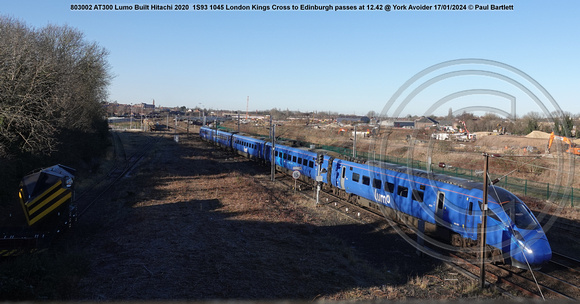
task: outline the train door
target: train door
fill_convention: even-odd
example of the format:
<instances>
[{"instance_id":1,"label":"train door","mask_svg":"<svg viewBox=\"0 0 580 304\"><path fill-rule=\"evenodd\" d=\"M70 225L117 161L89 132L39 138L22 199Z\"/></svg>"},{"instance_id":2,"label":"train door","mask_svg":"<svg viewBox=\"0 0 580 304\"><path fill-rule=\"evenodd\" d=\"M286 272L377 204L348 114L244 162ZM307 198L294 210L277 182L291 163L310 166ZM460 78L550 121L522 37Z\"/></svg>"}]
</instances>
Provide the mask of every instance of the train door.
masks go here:
<instances>
[{"instance_id":1,"label":"train door","mask_svg":"<svg viewBox=\"0 0 580 304\"><path fill-rule=\"evenodd\" d=\"M345 185L346 171L346 166L342 166L341 169L341 173L340 184L342 189L345 189Z\"/></svg>"},{"instance_id":2,"label":"train door","mask_svg":"<svg viewBox=\"0 0 580 304\"><path fill-rule=\"evenodd\" d=\"M435 208L436 222L437 220L438 219L443 220L445 196L445 193L443 192L438 192L437 198L437 202Z\"/></svg>"},{"instance_id":3,"label":"train door","mask_svg":"<svg viewBox=\"0 0 580 304\"><path fill-rule=\"evenodd\" d=\"M474 201L468 200L464 224L465 223L464 229L465 228L466 235L471 238L475 238L477 237L476 232L474 221L475 216L474 215L474 206L478 206L472 202Z\"/></svg>"}]
</instances>

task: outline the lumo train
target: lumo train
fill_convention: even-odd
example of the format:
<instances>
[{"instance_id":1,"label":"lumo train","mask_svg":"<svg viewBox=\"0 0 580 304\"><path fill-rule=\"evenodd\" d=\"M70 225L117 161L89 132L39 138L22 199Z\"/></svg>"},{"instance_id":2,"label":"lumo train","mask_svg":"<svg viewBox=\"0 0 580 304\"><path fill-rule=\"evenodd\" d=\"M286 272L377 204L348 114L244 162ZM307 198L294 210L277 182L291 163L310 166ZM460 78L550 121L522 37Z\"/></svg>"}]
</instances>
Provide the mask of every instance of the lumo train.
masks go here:
<instances>
[{"instance_id":1,"label":"lumo train","mask_svg":"<svg viewBox=\"0 0 580 304\"><path fill-rule=\"evenodd\" d=\"M482 219L483 183L420 170L383 162L371 161L364 163L348 160L344 157L322 149L308 149L275 143L274 148L274 161L278 170L288 172L300 168L302 178L309 182L320 181L324 188L350 201L367 207L379 209L391 216L401 219L416 226L420 223L424 224L427 231L444 231L452 245L462 247L471 247L477 245L478 235ZM491 185L488 188L488 201L486 243L493 261L506 263L517 267L537 269L550 260L552 255L551 248L546 236L538 221L529 209L517 196L502 188ZM272 159L272 143L264 139L213 129L205 126L200 128L200 137L227 149L233 150L242 155L269 164Z\"/></svg>"}]
</instances>

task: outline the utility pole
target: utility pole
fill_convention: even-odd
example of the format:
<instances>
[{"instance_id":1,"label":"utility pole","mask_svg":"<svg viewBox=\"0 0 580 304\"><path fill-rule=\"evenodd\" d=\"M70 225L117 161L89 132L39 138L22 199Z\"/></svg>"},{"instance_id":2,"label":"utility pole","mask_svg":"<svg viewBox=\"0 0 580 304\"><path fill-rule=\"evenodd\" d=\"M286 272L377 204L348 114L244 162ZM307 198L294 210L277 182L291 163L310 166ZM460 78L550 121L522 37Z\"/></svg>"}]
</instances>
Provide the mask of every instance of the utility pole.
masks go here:
<instances>
[{"instance_id":1,"label":"utility pole","mask_svg":"<svg viewBox=\"0 0 580 304\"><path fill-rule=\"evenodd\" d=\"M247 100L246 115L246 120L248 120L249 103L249 96L247 96Z\"/></svg>"},{"instance_id":2,"label":"utility pole","mask_svg":"<svg viewBox=\"0 0 580 304\"><path fill-rule=\"evenodd\" d=\"M356 127L356 123L354 126L354 131L353 148L353 157L356 158L356 144L357 136Z\"/></svg>"},{"instance_id":3,"label":"utility pole","mask_svg":"<svg viewBox=\"0 0 580 304\"><path fill-rule=\"evenodd\" d=\"M270 125L271 145L271 181L275 181L275 125L272 120L272 116L270 116Z\"/></svg>"},{"instance_id":4,"label":"utility pole","mask_svg":"<svg viewBox=\"0 0 580 304\"><path fill-rule=\"evenodd\" d=\"M480 263L480 277L481 289L485 289L485 272L486 234L487 219L488 199L488 166L489 154L483 153L485 159L484 163L483 182L483 194L482 215L482 219L480 237L481 244L480 251L481 260Z\"/></svg>"}]
</instances>

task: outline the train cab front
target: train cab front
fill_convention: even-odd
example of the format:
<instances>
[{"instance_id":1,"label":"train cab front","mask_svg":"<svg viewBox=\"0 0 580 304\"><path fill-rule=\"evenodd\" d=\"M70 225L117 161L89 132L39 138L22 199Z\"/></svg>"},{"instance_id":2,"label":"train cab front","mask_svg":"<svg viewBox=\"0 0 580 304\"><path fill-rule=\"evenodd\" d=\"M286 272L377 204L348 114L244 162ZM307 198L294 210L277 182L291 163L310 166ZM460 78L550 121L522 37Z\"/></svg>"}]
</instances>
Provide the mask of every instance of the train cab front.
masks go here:
<instances>
[{"instance_id":1,"label":"train cab front","mask_svg":"<svg viewBox=\"0 0 580 304\"><path fill-rule=\"evenodd\" d=\"M511 243L511 259L512 265L519 268L536 270L541 268L545 264L549 262L552 256L552 253L550 245L543 231L540 226L539 230L526 230L521 232L515 229L513 239Z\"/></svg>"},{"instance_id":2,"label":"train cab front","mask_svg":"<svg viewBox=\"0 0 580 304\"><path fill-rule=\"evenodd\" d=\"M503 205L505 211L512 221L511 231L512 231L510 244L511 258L512 265L519 268L536 270L541 268L545 264L549 262L552 256L551 247L545 234L539 223L528 208L518 198Z\"/></svg>"}]
</instances>

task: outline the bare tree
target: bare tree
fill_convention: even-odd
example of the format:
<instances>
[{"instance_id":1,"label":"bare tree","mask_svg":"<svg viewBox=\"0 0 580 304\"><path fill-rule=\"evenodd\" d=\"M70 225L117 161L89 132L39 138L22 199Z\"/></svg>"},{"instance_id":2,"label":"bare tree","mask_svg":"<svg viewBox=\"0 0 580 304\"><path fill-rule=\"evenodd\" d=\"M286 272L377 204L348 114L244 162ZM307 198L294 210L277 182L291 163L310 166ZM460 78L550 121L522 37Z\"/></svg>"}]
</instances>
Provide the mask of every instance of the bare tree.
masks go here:
<instances>
[{"instance_id":1,"label":"bare tree","mask_svg":"<svg viewBox=\"0 0 580 304\"><path fill-rule=\"evenodd\" d=\"M0 16L0 157L16 156L21 153L42 154L49 154L55 151L60 140L59 136L65 130L75 130L75 132L94 132L97 125L102 125L104 114L103 103L107 96L106 88L110 81L109 68L106 59L108 52L96 44L86 42L81 32L67 26L55 26L51 25L39 30L34 30L14 19Z\"/></svg>"}]
</instances>

